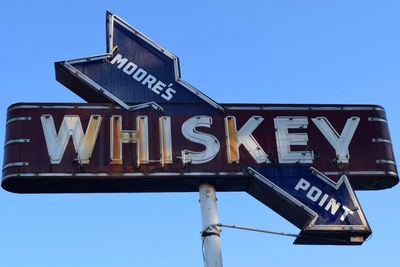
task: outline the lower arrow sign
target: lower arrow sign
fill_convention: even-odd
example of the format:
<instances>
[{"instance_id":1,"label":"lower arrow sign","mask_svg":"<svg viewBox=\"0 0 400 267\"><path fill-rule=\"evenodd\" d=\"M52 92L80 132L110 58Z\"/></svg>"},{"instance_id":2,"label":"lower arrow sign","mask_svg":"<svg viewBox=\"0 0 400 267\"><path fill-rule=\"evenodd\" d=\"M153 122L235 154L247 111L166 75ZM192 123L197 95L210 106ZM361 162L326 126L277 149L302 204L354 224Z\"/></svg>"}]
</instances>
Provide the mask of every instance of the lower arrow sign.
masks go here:
<instances>
[{"instance_id":1,"label":"lower arrow sign","mask_svg":"<svg viewBox=\"0 0 400 267\"><path fill-rule=\"evenodd\" d=\"M336 183L312 167L277 168L265 167L256 170L249 167L247 172L255 178L255 183L249 186L248 192L301 229L299 237L295 240L295 244L362 244L365 239L371 234L371 230L346 175L342 175Z\"/></svg>"}]
</instances>

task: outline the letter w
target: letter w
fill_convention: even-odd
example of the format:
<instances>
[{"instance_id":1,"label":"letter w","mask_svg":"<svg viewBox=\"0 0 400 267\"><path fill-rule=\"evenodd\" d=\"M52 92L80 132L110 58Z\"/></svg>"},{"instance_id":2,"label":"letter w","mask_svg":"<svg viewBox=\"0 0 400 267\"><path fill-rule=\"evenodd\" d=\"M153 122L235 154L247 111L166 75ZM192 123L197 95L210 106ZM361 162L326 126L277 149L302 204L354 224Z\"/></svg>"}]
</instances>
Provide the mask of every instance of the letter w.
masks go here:
<instances>
[{"instance_id":1,"label":"letter w","mask_svg":"<svg viewBox=\"0 0 400 267\"><path fill-rule=\"evenodd\" d=\"M86 134L84 134L79 116L75 115L66 115L64 117L57 135L54 122L52 115L41 115L41 121L43 130L47 148L49 155L51 164L60 164L62 158L71 135L77 156L77 158L81 164L88 164L93 151L93 150L101 124L102 118L100 115L93 115L91 116L87 127Z\"/></svg>"}]
</instances>

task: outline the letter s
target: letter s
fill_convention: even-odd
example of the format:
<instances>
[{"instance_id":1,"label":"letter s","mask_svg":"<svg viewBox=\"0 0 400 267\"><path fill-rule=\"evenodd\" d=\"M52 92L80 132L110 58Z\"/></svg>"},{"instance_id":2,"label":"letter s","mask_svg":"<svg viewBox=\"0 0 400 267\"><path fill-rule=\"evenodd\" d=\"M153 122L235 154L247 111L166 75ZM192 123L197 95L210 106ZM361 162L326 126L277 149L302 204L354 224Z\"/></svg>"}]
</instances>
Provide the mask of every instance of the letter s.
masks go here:
<instances>
[{"instance_id":1,"label":"letter s","mask_svg":"<svg viewBox=\"0 0 400 267\"><path fill-rule=\"evenodd\" d=\"M182 128L182 133L186 139L195 143L205 146L205 150L200 152L193 151L185 149L181 151L182 155L182 160L184 164L188 163L195 164L200 164L208 162L212 160L216 156L220 149L220 144L218 140L215 136L205 133L199 132L195 127L205 127L209 128L212 124L212 118L208 116L196 116L189 119L183 123Z\"/></svg>"},{"instance_id":2,"label":"letter s","mask_svg":"<svg viewBox=\"0 0 400 267\"><path fill-rule=\"evenodd\" d=\"M160 96L162 97L166 100L168 101L172 99L173 95L176 93L176 89L175 91L172 87L171 89L172 84L169 84L168 88L166 88L165 93L164 93Z\"/></svg>"}]
</instances>

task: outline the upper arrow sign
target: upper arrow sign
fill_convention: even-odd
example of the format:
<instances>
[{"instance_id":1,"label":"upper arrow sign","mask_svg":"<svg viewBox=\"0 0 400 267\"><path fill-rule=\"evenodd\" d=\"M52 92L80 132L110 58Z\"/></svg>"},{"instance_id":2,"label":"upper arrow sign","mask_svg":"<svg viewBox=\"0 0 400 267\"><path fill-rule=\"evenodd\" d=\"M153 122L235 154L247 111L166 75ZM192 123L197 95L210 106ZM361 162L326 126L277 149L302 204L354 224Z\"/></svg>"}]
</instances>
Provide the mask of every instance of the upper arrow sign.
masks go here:
<instances>
[{"instance_id":1,"label":"upper arrow sign","mask_svg":"<svg viewBox=\"0 0 400 267\"><path fill-rule=\"evenodd\" d=\"M108 12L106 14L107 50L106 54L73 60L64 61L55 63L56 73L56 79L88 102L113 102L128 110L133 110L149 106L162 109L158 104L175 103L204 103L217 109L224 110L217 103L181 79L178 58L168 51L160 46L116 16Z\"/></svg>"},{"instance_id":2,"label":"upper arrow sign","mask_svg":"<svg viewBox=\"0 0 400 267\"><path fill-rule=\"evenodd\" d=\"M371 231L351 186L346 176L342 175L338 182L334 182L312 167L308 169L304 167L292 168L278 168L264 167L256 171L251 168L248 169L249 173L259 181L258 186L273 192L272 194L264 194L262 201L280 214L290 214L292 217L283 216L302 229L300 236L294 243L299 244L360 244L370 235ZM256 192L250 189L249 193L259 198ZM294 212L288 212L291 208ZM275 202L278 198L280 202Z\"/></svg>"}]
</instances>

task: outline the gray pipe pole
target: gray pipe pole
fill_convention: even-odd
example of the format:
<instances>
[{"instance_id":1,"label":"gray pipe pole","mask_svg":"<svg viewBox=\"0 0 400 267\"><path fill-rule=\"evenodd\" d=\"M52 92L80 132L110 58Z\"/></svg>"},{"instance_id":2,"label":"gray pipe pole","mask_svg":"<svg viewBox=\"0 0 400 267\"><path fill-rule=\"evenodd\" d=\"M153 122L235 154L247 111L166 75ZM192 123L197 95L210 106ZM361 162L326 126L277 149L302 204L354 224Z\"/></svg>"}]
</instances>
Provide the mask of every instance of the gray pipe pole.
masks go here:
<instances>
[{"instance_id":1,"label":"gray pipe pole","mask_svg":"<svg viewBox=\"0 0 400 267\"><path fill-rule=\"evenodd\" d=\"M215 191L215 186L208 184L201 184L199 188L200 198L201 215L202 223L202 227L203 231L202 236L204 255L204 267L223 267L222 261L221 246L220 231L218 227L209 227L210 225L214 225L218 224L218 215L216 203L217 201Z\"/></svg>"}]
</instances>

